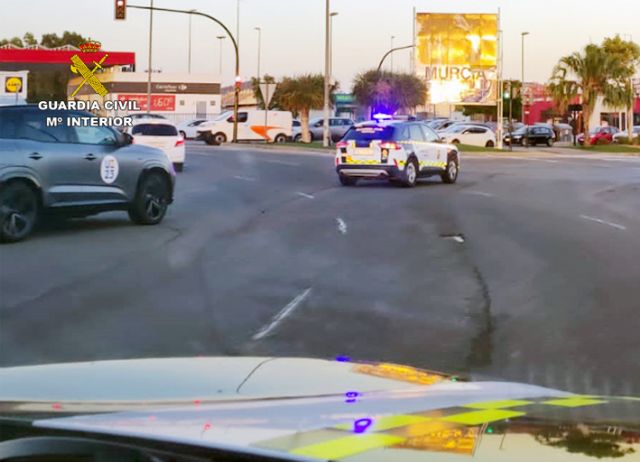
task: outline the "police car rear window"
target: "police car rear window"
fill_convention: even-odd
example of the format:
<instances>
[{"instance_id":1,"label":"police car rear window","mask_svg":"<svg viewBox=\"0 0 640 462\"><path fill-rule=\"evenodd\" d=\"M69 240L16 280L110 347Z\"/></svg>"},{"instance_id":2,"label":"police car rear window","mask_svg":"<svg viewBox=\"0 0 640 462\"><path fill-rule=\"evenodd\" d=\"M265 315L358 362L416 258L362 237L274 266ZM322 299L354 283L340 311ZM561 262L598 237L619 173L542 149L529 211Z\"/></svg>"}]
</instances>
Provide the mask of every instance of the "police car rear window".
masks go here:
<instances>
[{"instance_id":1,"label":"police car rear window","mask_svg":"<svg viewBox=\"0 0 640 462\"><path fill-rule=\"evenodd\" d=\"M133 127L132 132L133 135L154 136L177 136L177 130L174 126L165 124L138 124Z\"/></svg>"},{"instance_id":2,"label":"police car rear window","mask_svg":"<svg viewBox=\"0 0 640 462\"><path fill-rule=\"evenodd\" d=\"M343 139L344 140L366 141L379 140L393 139L394 131L394 127L368 126L356 127L350 129L345 135Z\"/></svg>"}]
</instances>

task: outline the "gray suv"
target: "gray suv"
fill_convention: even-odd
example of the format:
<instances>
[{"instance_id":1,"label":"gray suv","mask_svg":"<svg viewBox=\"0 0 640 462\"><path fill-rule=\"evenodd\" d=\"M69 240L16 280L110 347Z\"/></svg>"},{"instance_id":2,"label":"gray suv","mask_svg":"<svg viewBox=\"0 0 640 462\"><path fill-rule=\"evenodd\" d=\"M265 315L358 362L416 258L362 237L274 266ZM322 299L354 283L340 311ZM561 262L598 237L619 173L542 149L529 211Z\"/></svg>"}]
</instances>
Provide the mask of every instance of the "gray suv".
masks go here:
<instances>
[{"instance_id":1,"label":"gray suv","mask_svg":"<svg viewBox=\"0 0 640 462\"><path fill-rule=\"evenodd\" d=\"M354 124L353 120L346 118L334 118L329 119L330 136L332 141L339 141ZM318 140L322 140L324 120L323 118L314 118L309 121L309 128L311 141ZM302 139L301 127L295 127L294 125L292 137L296 142L300 142Z\"/></svg>"},{"instance_id":2,"label":"gray suv","mask_svg":"<svg viewBox=\"0 0 640 462\"><path fill-rule=\"evenodd\" d=\"M175 174L171 163L164 151L146 146L132 145L132 138L110 127L88 126L66 126L67 117L93 117L88 113L73 111L43 111L31 105L0 107L0 241L9 242L19 241L29 235L38 219L53 213L74 217L83 217L106 211L127 210L131 220L140 224L157 224L162 220L173 197ZM48 126L48 116L64 122L55 126Z\"/></svg>"}]
</instances>

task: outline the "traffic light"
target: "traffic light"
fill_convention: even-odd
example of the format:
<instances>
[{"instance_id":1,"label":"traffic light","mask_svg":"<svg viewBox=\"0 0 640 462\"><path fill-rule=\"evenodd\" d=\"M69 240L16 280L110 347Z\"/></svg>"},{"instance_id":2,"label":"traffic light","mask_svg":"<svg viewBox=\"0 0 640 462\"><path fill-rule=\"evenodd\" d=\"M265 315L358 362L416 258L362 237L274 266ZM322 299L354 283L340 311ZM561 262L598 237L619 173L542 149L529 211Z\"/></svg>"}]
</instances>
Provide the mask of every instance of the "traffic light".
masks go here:
<instances>
[{"instance_id":1,"label":"traffic light","mask_svg":"<svg viewBox=\"0 0 640 462\"><path fill-rule=\"evenodd\" d=\"M114 0L115 2L115 20L125 20L126 18L126 0Z\"/></svg>"},{"instance_id":2,"label":"traffic light","mask_svg":"<svg viewBox=\"0 0 640 462\"><path fill-rule=\"evenodd\" d=\"M242 77L240 76L236 76L235 81L235 87L237 90L241 90L242 85L243 81Z\"/></svg>"}]
</instances>

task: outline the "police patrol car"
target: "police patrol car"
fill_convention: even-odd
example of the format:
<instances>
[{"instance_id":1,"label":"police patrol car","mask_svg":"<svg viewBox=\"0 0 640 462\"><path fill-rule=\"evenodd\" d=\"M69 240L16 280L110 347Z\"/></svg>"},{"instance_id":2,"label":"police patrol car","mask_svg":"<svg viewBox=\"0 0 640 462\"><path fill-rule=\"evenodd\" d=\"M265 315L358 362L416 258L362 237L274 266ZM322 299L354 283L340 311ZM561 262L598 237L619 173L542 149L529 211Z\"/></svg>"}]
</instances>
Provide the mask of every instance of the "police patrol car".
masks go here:
<instances>
[{"instance_id":1,"label":"police patrol car","mask_svg":"<svg viewBox=\"0 0 640 462\"><path fill-rule=\"evenodd\" d=\"M335 159L336 171L343 186L354 186L359 179L387 179L393 182L398 182L408 187L415 186L417 179L435 175L439 175L444 183L456 183L460 168L460 154L455 146L442 143L435 131L420 122L384 121L386 122L367 122L356 125L349 130L338 144Z\"/></svg>"}]
</instances>

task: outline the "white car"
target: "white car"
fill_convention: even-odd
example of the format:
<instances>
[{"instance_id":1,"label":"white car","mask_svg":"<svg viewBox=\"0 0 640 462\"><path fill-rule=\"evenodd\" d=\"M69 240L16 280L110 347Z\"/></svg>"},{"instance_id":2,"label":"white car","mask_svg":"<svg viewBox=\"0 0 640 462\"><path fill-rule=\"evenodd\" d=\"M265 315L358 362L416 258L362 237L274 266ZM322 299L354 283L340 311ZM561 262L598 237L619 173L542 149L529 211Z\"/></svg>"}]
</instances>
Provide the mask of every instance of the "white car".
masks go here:
<instances>
[{"instance_id":1,"label":"white car","mask_svg":"<svg viewBox=\"0 0 640 462\"><path fill-rule=\"evenodd\" d=\"M177 125L178 132L186 139L192 139L197 137L197 132L198 128L202 123L207 122L207 119L195 119L187 120L182 122Z\"/></svg>"},{"instance_id":2,"label":"white car","mask_svg":"<svg viewBox=\"0 0 640 462\"><path fill-rule=\"evenodd\" d=\"M127 132L132 136L134 144L146 145L158 148L164 151L172 163L176 171L182 171L185 160L185 139L178 131L175 125L164 119L139 119L134 121L133 127L128 128Z\"/></svg>"},{"instance_id":3,"label":"white car","mask_svg":"<svg viewBox=\"0 0 640 462\"><path fill-rule=\"evenodd\" d=\"M614 143L618 143L620 138L625 138L629 137L627 131L620 131L622 132L615 133L613 136L613 141ZM637 139L640 134L640 126L633 126L632 131L632 139Z\"/></svg>"},{"instance_id":4,"label":"white car","mask_svg":"<svg viewBox=\"0 0 640 462\"><path fill-rule=\"evenodd\" d=\"M411 187L415 186L418 179L433 176L440 176L443 182L451 184L456 182L460 171L460 156L456 147L442 143L435 131L422 123L410 121L406 122L394 121L390 122L368 122L354 125L337 145L335 161L336 171L342 186L353 186L361 179L384 179Z\"/></svg>"},{"instance_id":5,"label":"white car","mask_svg":"<svg viewBox=\"0 0 640 462\"><path fill-rule=\"evenodd\" d=\"M447 143L452 144L464 144L483 147L494 147L496 144L496 138L495 134L490 128L477 125L465 125L464 124L451 126L449 130L439 133L440 137Z\"/></svg>"}]
</instances>

